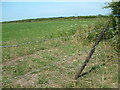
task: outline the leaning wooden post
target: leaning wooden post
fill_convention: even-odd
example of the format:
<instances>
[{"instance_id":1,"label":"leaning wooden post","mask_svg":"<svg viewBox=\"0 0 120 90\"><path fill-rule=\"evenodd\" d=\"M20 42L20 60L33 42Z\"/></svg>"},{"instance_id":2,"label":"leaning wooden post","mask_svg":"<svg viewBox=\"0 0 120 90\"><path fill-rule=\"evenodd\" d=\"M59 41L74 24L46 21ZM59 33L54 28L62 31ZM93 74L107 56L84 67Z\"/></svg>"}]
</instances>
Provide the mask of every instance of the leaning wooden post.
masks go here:
<instances>
[{"instance_id":1,"label":"leaning wooden post","mask_svg":"<svg viewBox=\"0 0 120 90\"><path fill-rule=\"evenodd\" d=\"M94 52L96 47L99 43L103 36L103 35L107 28L109 24L105 24L105 25L102 30L98 37L97 41L95 43L89 53L88 56L87 56L85 61L84 61L82 65L79 69L75 76L75 79L78 79L83 70L89 61Z\"/></svg>"}]
</instances>

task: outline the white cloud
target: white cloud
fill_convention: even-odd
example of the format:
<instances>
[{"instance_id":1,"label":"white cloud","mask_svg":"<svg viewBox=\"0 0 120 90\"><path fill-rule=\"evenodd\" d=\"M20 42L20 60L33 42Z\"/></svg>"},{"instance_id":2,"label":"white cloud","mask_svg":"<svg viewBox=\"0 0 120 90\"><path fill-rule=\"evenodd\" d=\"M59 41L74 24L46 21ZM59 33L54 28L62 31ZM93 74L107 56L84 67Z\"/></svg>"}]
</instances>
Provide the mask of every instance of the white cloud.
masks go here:
<instances>
[{"instance_id":1,"label":"white cloud","mask_svg":"<svg viewBox=\"0 0 120 90\"><path fill-rule=\"evenodd\" d=\"M113 0L0 0L3 2L111 2Z\"/></svg>"}]
</instances>

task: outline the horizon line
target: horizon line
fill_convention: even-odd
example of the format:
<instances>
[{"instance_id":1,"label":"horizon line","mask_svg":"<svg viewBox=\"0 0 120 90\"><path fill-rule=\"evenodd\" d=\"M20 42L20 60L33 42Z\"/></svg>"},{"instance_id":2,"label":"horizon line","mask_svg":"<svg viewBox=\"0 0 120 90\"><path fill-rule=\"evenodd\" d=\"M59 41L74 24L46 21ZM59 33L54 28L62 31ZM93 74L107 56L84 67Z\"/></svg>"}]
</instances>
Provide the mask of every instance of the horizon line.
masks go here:
<instances>
[{"instance_id":1,"label":"horizon line","mask_svg":"<svg viewBox=\"0 0 120 90\"><path fill-rule=\"evenodd\" d=\"M5 22L18 21L31 19L43 19L56 18L60 18L73 17L77 18L78 17L82 17L82 16L83 15L79 16L62 16L50 17L42 17L30 18L26 18L14 20L10 20L0 21L1 22ZM97 15L84 15L83 17L89 16L99 16L99 14ZM105 16L110 16L108 15L104 15L100 14L100 15Z\"/></svg>"}]
</instances>

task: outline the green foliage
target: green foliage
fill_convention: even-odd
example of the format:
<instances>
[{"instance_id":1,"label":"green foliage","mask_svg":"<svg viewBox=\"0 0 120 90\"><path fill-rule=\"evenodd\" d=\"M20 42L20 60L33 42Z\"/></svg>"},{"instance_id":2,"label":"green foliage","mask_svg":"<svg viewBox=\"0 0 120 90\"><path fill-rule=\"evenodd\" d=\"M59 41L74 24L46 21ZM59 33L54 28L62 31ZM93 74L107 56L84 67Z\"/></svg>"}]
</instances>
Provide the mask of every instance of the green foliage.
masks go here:
<instances>
[{"instance_id":1,"label":"green foliage","mask_svg":"<svg viewBox=\"0 0 120 90\"><path fill-rule=\"evenodd\" d=\"M92 29L96 31L92 33L89 33L87 39L90 41L88 42L95 41L96 41L103 27L106 23L102 21L103 22L99 21L95 23L97 24L94 25L94 29Z\"/></svg>"},{"instance_id":2,"label":"green foliage","mask_svg":"<svg viewBox=\"0 0 120 90\"><path fill-rule=\"evenodd\" d=\"M109 5L104 8L111 8L113 16L115 14L120 14L120 7L119 9L120 5L120 1L118 2L112 2L107 4Z\"/></svg>"},{"instance_id":3,"label":"green foliage","mask_svg":"<svg viewBox=\"0 0 120 90\"><path fill-rule=\"evenodd\" d=\"M109 5L104 8L111 8L112 12L111 13L112 18L111 16L112 22L112 27L116 30L120 29L116 27L118 27L120 23L120 22L119 18L120 20L120 1L118 2L112 2L107 4Z\"/></svg>"},{"instance_id":4,"label":"green foliage","mask_svg":"<svg viewBox=\"0 0 120 90\"><path fill-rule=\"evenodd\" d=\"M105 41L106 40L110 39L114 37L115 37L116 33L116 31L112 29L108 29L105 33L103 37Z\"/></svg>"}]
</instances>

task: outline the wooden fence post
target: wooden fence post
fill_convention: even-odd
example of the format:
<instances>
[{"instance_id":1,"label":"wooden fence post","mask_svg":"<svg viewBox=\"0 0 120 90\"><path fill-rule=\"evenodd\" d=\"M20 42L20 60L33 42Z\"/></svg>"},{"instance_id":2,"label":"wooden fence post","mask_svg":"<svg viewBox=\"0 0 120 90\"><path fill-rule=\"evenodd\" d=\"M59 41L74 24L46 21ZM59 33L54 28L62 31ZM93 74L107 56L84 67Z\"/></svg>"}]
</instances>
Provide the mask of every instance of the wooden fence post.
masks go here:
<instances>
[{"instance_id":1,"label":"wooden fence post","mask_svg":"<svg viewBox=\"0 0 120 90\"><path fill-rule=\"evenodd\" d=\"M91 49L88 55L82 65L79 69L75 76L76 81L80 76L83 70L89 61L94 52L96 47L99 43L103 36L103 35L107 28L109 24L105 24L100 34L99 35L97 40Z\"/></svg>"}]
</instances>

